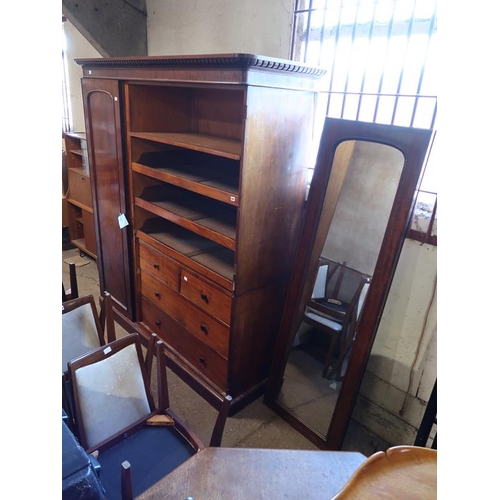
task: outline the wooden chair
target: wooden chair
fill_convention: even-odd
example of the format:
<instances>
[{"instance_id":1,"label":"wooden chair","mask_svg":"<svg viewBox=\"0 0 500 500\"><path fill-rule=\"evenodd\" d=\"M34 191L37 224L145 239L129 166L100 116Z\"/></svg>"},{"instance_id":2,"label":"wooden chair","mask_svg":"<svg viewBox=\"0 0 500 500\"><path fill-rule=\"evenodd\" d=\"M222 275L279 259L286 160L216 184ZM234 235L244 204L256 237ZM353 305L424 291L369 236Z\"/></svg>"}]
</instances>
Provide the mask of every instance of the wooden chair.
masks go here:
<instances>
[{"instance_id":1,"label":"wooden chair","mask_svg":"<svg viewBox=\"0 0 500 500\"><path fill-rule=\"evenodd\" d=\"M69 427L74 433L74 414L72 406L71 387L68 375L68 362L101 346L116 339L115 325L110 293L105 292L103 297L99 297L100 307L99 313L94 298L92 294L68 300L62 302L62 405L69 417Z\"/></svg>"},{"instance_id":2,"label":"wooden chair","mask_svg":"<svg viewBox=\"0 0 500 500\"><path fill-rule=\"evenodd\" d=\"M76 269L75 263L69 263L70 287L69 289L66 289L63 281L62 286L62 303L72 299L78 298L79 295L78 288Z\"/></svg>"},{"instance_id":3,"label":"wooden chair","mask_svg":"<svg viewBox=\"0 0 500 500\"><path fill-rule=\"evenodd\" d=\"M352 499L363 500L381 499L432 500L437 499L437 450L412 446L394 446L385 451L380 451L372 455L359 467L339 493L334 496L332 500L348 500Z\"/></svg>"},{"instance_id":4,"label":"wooden chair","mask_svg":"<svg viewBox=\"0 0 500 500\"><path fill-rule=\"evenodd\" d=\"M327 334L330 338L323 368L322 377L330 379L336 374L338 380L342 380L342 367L355 335L356 327L371 278L367 275L347 266L346 262L340 263L322 257L319 262L317 276L312 296L307 305L303 320L308 324ZM337 354L337 361L331 370L329 369L335 354Z\"/></svg>"},{"instance_id":5,"label":"wooden chair","mask_svg":"<svg viewBox=\"0 0 500 500\"><path fill-rule=\"evenodd\" d=\"M94 297L91 294L73 299L68 300L62 304L62 369L63 373L67 372L67 363L71 360L96 348L116 339L114 316L112 308L112 300L109 293L105 292L103 297L99 298L100 306L100 311L98 312Z\"/></svg>"},{"instance_id":6,"label":"wooden chair","mask_svg":"<svg viewBox=\"0 0 500 500\"><path fill-rule=\"evenodd\" d=\"M100 465L100 479L106 491L106 499L130 499L140 494L179 465L204 448L204 444L178 417L169 406L164 344L160 341L149 343L145 362L139 335L132 333L69 363L69 372L73 388L76 422L81 444L87 453L97 452ZM211 446L219 446L229 410L231 399L228 395L221 405L212 435ZM150 388L150 376L147 365L154 347L157 361L158 403L156 408Z\"/></svg>"}]
</instances>

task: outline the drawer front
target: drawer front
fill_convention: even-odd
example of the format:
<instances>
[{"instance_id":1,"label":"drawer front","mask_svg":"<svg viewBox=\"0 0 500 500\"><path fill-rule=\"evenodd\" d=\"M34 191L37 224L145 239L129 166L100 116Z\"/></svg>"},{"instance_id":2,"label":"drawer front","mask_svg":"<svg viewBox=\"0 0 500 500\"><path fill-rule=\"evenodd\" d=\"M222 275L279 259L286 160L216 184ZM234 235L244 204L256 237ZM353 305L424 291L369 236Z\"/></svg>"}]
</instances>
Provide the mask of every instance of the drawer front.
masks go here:
<instances>
[{"instance_id":1,"label":"drawer front","mask_svg":"<svg viewBox=\"0 0 500 500\"><path fill-rule=\"evenodd\" d=\"M74 200L90 208L92 207L91 190L90 182L90 178L82 173L81 174L72 170L68 170L68 177L69 197Z\"/></svg>"},{"instance_id":2,"label":"drawer front","mask_svg":"<svg viewBox=\"0 0 500 500\"><path fill-rule=\"evenodd\" d=\"M199 278L184 269L181 270L180 290L180 294L188 299L205 311L229 325L230 323L232 298L202 279Z\"/></svg>"},{"instance_id":3,"label":"drawer front","mask_svg":"<svg viewBox=\"0 0 500 500\"><path fill-rule=\"evenodd\" d=\"M191 334L171 317L167 314L159 309L147 299L142 296L141 300L143 323L147 326L183 357L200 372L202 373L218 387L224 391L226 390L228 369L226 360L216 352Z\"/></svg>"},{"instance_id":4,"label":"drawer front","mask_svg":"<svg viewBox=\"0 0 500 500\"><path fill-rule=\"evenodd\" d=\"M145 271L162 281L174 290L178 292L179 286L179 266L175 261L140 241L139 242L139 255L140 267L142 271Z\"/></svg>"},{"instance_id":5,"label":"drawer front","mask_svg":"<svg viewBox=\"0 0 500 500\"><path fill-rule=\"evenodd\" d=\"M144 272L141 276L142 295L177 321L193 335L216 350L220 354L227 359L229 346L229 328L198 309L189 302L171 290L162 283Z\"/></svg>"}]
</instances>

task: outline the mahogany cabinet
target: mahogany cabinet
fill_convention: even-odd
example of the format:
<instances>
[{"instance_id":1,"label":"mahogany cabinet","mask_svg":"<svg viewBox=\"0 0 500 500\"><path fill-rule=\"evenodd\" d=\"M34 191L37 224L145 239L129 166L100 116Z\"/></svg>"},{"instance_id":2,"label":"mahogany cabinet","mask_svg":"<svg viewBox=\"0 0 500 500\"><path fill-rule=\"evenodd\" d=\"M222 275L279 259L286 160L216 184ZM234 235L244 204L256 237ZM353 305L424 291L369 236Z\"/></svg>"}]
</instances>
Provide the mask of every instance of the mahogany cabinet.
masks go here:
<instances>
[{"instance_id":1,"label":"mahogany cabinet","mask_svg":"<svg viewBox=\"0 0 500 500\"><path fill-rule=\"evenodd\" d=\"M304 209L307 167L315 160L312 148L313 117L322 70L299 63L246 54L94 59L76 60L83 68L83 95L93 187L100 288L111 293L119 322L129 331L138 331L145 339L154 331L165 341L170 367L213 405L228 393L233 397L232 414L263 393L270 366Z\"/></svg>"}]
</instances>

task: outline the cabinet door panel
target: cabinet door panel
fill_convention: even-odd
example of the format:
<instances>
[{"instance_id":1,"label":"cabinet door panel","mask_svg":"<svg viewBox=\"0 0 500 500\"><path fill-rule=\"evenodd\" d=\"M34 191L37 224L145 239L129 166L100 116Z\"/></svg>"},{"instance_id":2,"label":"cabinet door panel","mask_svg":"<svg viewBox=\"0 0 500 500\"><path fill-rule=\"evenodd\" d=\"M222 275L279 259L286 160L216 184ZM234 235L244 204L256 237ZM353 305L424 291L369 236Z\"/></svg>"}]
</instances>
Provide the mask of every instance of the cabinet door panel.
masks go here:
<instances>
[{"instance_id":1,"label":"cabinet door panel","mask_svg":"<svg viewBox=\"0 0 500 500\"><path fill-rule=\"evenodd\" d=\"M125 190L125 169L123 163L118 80L84 79L82 83L86 120L87 138L89 145L89 160L94 191L94 213L96 230L97 252L101 291L108 291L126 316L133 319L129 246L130 226L120 228L118 217L127 213Z\"/></svg>"}]
</instances>

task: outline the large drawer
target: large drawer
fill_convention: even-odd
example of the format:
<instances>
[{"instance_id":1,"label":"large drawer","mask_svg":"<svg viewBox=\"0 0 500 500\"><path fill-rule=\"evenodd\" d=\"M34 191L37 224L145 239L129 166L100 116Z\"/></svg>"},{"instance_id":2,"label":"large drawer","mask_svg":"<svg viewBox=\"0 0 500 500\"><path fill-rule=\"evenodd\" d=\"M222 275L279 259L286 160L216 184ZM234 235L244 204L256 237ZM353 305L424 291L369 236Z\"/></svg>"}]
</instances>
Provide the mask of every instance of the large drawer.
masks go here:
<instances>
[{"instance_id":1,"label":"large drawer","mask_svg":"<svg viewBox=\"0 0 500 500\"><path fill-rule=\"evenodd\" d=\"M180 269L177 262L154 249L139 240L138 242L139 254L139 259L141 271L145 271L150 274L161 280L174 290L179 291L179 275Z\"/></svg>"},{"instance_id":2,"label":"large drawer","mask_svg":"<svg viewBox=\"0 0 500 500\"><path fill-rule=\"evenodd\" d=\"M154 332L198 370L202 373L217 386L224 391L226 390L228 369L226 360L209 346L191 334L179 323L144 297L141 297L142 321L146 326Z\"/></svg>"},{"instance_id":3,"label":"large drawer","mask_svg":"<svg viewBox=\"0 0 500 500\"><path fill-rule=\"evenodd\" d=\"M229 341L229 328L207 314L197 308L188 301L170 289L165 284L146 273L141 272L141 289L142 295L148 299L159 308L171 316L196 337L209 345L226 358L228 357Z\"/></svg>"},{"instance_id":4,"label":"large drawer","mask_svg":"<svg viewBox=\"0 0 500 500\"><path fill-rule=\"evenodd\" d=\"M181 270L180 290L180 294L188 299L205 311L229 325L230 323L232 298L221 290L217 288L213 285L184 269Z\"/></svg>"},{"instance_id":5,"label":"large drawer","mask_svg":"<svg viewBox=\"0 0 500 500\"><path fill-rule=\"evenodd\" d=\"M92 208L91 189L89 176L83 173L84 172L80 173L70 169L68 169L68 177L69 197L70 199L78 202L87 207Z\"/></svg>"}]
</instances>

